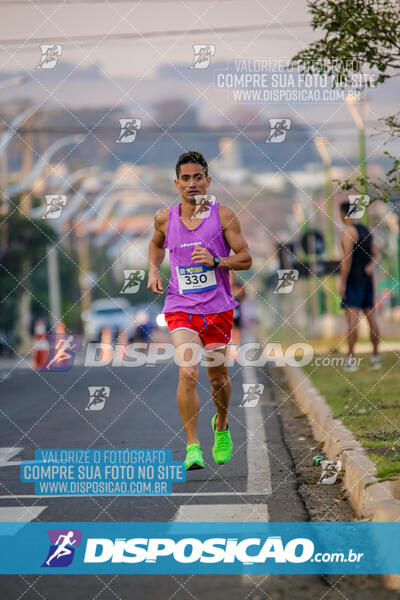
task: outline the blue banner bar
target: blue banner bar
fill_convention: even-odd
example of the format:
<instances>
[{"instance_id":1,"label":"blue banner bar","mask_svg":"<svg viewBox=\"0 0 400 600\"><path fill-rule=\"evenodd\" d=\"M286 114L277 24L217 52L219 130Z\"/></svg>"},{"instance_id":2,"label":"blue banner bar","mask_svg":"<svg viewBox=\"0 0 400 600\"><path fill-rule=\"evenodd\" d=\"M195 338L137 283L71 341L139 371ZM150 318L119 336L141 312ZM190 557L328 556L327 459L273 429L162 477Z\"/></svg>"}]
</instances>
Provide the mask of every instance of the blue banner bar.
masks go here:
<instances>
[{"instance_id":1,"label":"blue banner bar","mask_svg":"<svg viewBox=\"0 0 400 600\"><path fill-rule=\"evenodd\" d=\"M380 574L387 573L400 574L400 523L165 523L101 522L55 523L0 523L0 574L241 574Z\"/></svg>"}]
</instances>

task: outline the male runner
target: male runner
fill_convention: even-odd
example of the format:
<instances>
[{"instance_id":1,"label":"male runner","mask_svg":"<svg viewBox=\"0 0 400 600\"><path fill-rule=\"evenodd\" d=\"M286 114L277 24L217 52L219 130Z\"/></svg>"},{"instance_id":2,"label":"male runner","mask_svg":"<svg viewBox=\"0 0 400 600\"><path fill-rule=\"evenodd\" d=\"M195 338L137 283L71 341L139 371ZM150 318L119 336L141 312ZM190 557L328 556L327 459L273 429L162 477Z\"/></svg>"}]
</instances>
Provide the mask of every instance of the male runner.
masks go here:
<instances>
[{"instance_id":1,"label":"male runner","mask_svg":"<svg viewBox=\"0 0 400 600\"><path fill-rule=\"evenodd\" d=\"M373 354L371 358L371 364L374 369L378 369L382 366L378 350L380 335L374 312L374 292L373 269L380 259L380 254L374 242L372 235L367 227L356 222L356 219L346 216L351 214L351 202L343 202L340 206L341 219L346 226L342 235L342 241L343 257L341 263L341 274L340 295L342 299L341 307L346 309L346 316L348 328L347 338L348 344L348 357L343 369L354 371L358 368L352 359L354 355L354 347L357 340L358 332L359 311L363 310L369 324L371 341L373 345Z\"/></svg>"},{"instance_id":2,"label":"male runner","mask_svg":"<svg viewBox=\"0 0 400 600\"><path fill-rule=\"evenodd\" d=\"M224 464L231 458L233 447L227 420L231 386L225 359L231 335L233 320L233 308L238 304L232 297L229 278L229 269L248 270L253 262L247 244L241 233L239 221L231 209L217 203L211 205L209 215L205 218L192 218L196 208L196 197L205 195L211 181L206 160L199 152L189 151L179 157L176 167L175 185L181 196L181 202L168 209L159 209L155 216L155 231L149 247L149 271L148 288L158 295L164 293L159 269L165 255L165 248L169 249L171 276L163 309L176 351L179 365L179 380L177 392L178 405L187 440L186 470L205 467L196 429L200 407L196 385L198 378L198 363L201 347L205 346L208 375L217 412L211 420L214 436L213 457L216 463ZM189 343L196 349L195 363L188 367L184 351L179 347ZM230 257L231 249L235 254Z\"/></svg>"}]
</instances>

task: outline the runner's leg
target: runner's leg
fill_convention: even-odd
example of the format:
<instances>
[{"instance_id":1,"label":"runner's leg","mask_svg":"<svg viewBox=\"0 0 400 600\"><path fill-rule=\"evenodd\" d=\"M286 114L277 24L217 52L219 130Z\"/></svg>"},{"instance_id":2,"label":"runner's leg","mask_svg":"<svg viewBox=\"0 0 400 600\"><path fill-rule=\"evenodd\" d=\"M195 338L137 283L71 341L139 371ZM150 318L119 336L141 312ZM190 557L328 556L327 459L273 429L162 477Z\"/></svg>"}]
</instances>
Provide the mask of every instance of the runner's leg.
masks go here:
<instances>
[{"instance_id":1,"label":"runner's leg","mask_svg":"<svg viewBox=\"0 0 400 600\"><path fill-rule=\"evenodd\" d=\"M355 307L350 307L346 309L346 316L348 328L347 336L348 348L349 357L354 355L354 350L355 344L357 340L358 334L359 309Z\"/></svg>"},{"instance_id":2,"label":"runner's leg","mask_svg":"<svg viewBox=\"0 0 400 600\"><path fill-rule=\"evenodd\" d=\"M379 352L380 332L375 316L374 309L370 308L371 309L364 309L364 312L369 324L370 330L370 337L373 347L373 353L376 357Z\"/></svg>"},{"instance_id":3,"label":"runner's leg","mask_svg":"<svg viewBox=\"0 0 400 600\"><path fill-rule=\"evenodd\" d=\"M171 334L175 348L179 367L179 380L177 392L177 401L180 414L187 439L187 446L199 442L197 435L197 424L200 407L199 399L196 387L198 379L198 365L200 353L202 346L201 339L197 333L184 329L178 329Z\"/></svg>"},{"instance_id":4,"label":"runner's leg","mask_svg":"<svg viewBox=\"0 0 400 600\"><path fill-rule=\"evenodd\" d=\"M229 350L229 345L225 348L206 353L208 376L211 386L211 392L217 411L217 418L215 424L217 430L222 431L226 429L227 423L227 416L231 393L231 382L228 373L228 368L225 364L225 359ZM219 360L215 360L218 366L211 366L213 359L213 355Z\"/></svg>"}]
</instances>

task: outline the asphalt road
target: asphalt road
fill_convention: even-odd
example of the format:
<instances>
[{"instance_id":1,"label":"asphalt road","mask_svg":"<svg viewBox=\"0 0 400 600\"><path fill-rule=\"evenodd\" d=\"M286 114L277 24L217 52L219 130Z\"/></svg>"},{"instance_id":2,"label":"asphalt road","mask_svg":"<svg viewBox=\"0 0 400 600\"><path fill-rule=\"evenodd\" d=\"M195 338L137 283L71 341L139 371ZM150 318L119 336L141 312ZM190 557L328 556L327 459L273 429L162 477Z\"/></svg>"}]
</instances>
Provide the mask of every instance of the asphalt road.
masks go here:
<instances>
[{"instance_id":1,"label":"asphalt road","mask_svg":"<svg viewBox=\"0 0 400 600\"><path fill-rule=\"evenodd\" d=\"M271 379L271 373L265 369L245 370L236 365L230 369L232 389L229 423L234 444L234 454L227 465L215 465L211 453L213 435L210 424L214 409L205 368L200 368L199 392L201 407L198 430L206 465L204 470L187 472L187 482L174 484L172 496L140 497L34 497L33 484L20 482L18 461L32 459L36 448L167 448L172 450L174 460L185 460L185 439L176 402L177 366L171 361L157 366L136 368L94 368L75 367L64 373L50 373L16 370L0 384L0 436L2 448L15 448L14 466L0 461L0 520L73 521L258 521L306 521L310 518L306 503L300 493L294 458L285 438L285 428L289 423L283 423L277 406L287 398L284 388ZM0 597L8 600L55 599L65 600L142 599L150 597L154 600L215 599L243 600L317 598L344 599L338 581L335 585L319 576L211 576L207 575L103 576L20 576L0 576ZM243 396L242 384L255 379L266 387L257 408L240 407ZM101 411L85 410L89 400L88 386L109 386L110 395ZM389 598L384 591L379 595L375 582L364 585L363 596L356 594L352 598Z\"/></svg>"}]
</instances>

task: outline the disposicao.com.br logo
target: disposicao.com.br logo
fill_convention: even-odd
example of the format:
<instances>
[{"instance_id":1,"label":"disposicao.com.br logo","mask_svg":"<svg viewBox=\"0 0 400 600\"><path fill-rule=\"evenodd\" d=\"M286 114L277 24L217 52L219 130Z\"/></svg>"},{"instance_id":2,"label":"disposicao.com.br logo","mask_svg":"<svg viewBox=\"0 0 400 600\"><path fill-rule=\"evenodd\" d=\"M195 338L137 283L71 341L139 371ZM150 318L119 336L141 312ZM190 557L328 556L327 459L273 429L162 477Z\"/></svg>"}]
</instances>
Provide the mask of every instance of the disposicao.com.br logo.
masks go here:
<instances>
[{"instance_id":1,"label":"disposicao.com.br logo","mask_svg":"<svg viewBox=\"0 0 400 600\"><path fill-rule=\"evenodd\" d=\"M50 542L50 546L47 557L41 567L66 567L70 565L74 557L75 547L79 547L81 543L82 535L81 531L76 529L53 529L47 531Z\"/></svg>"}]
</instances>

